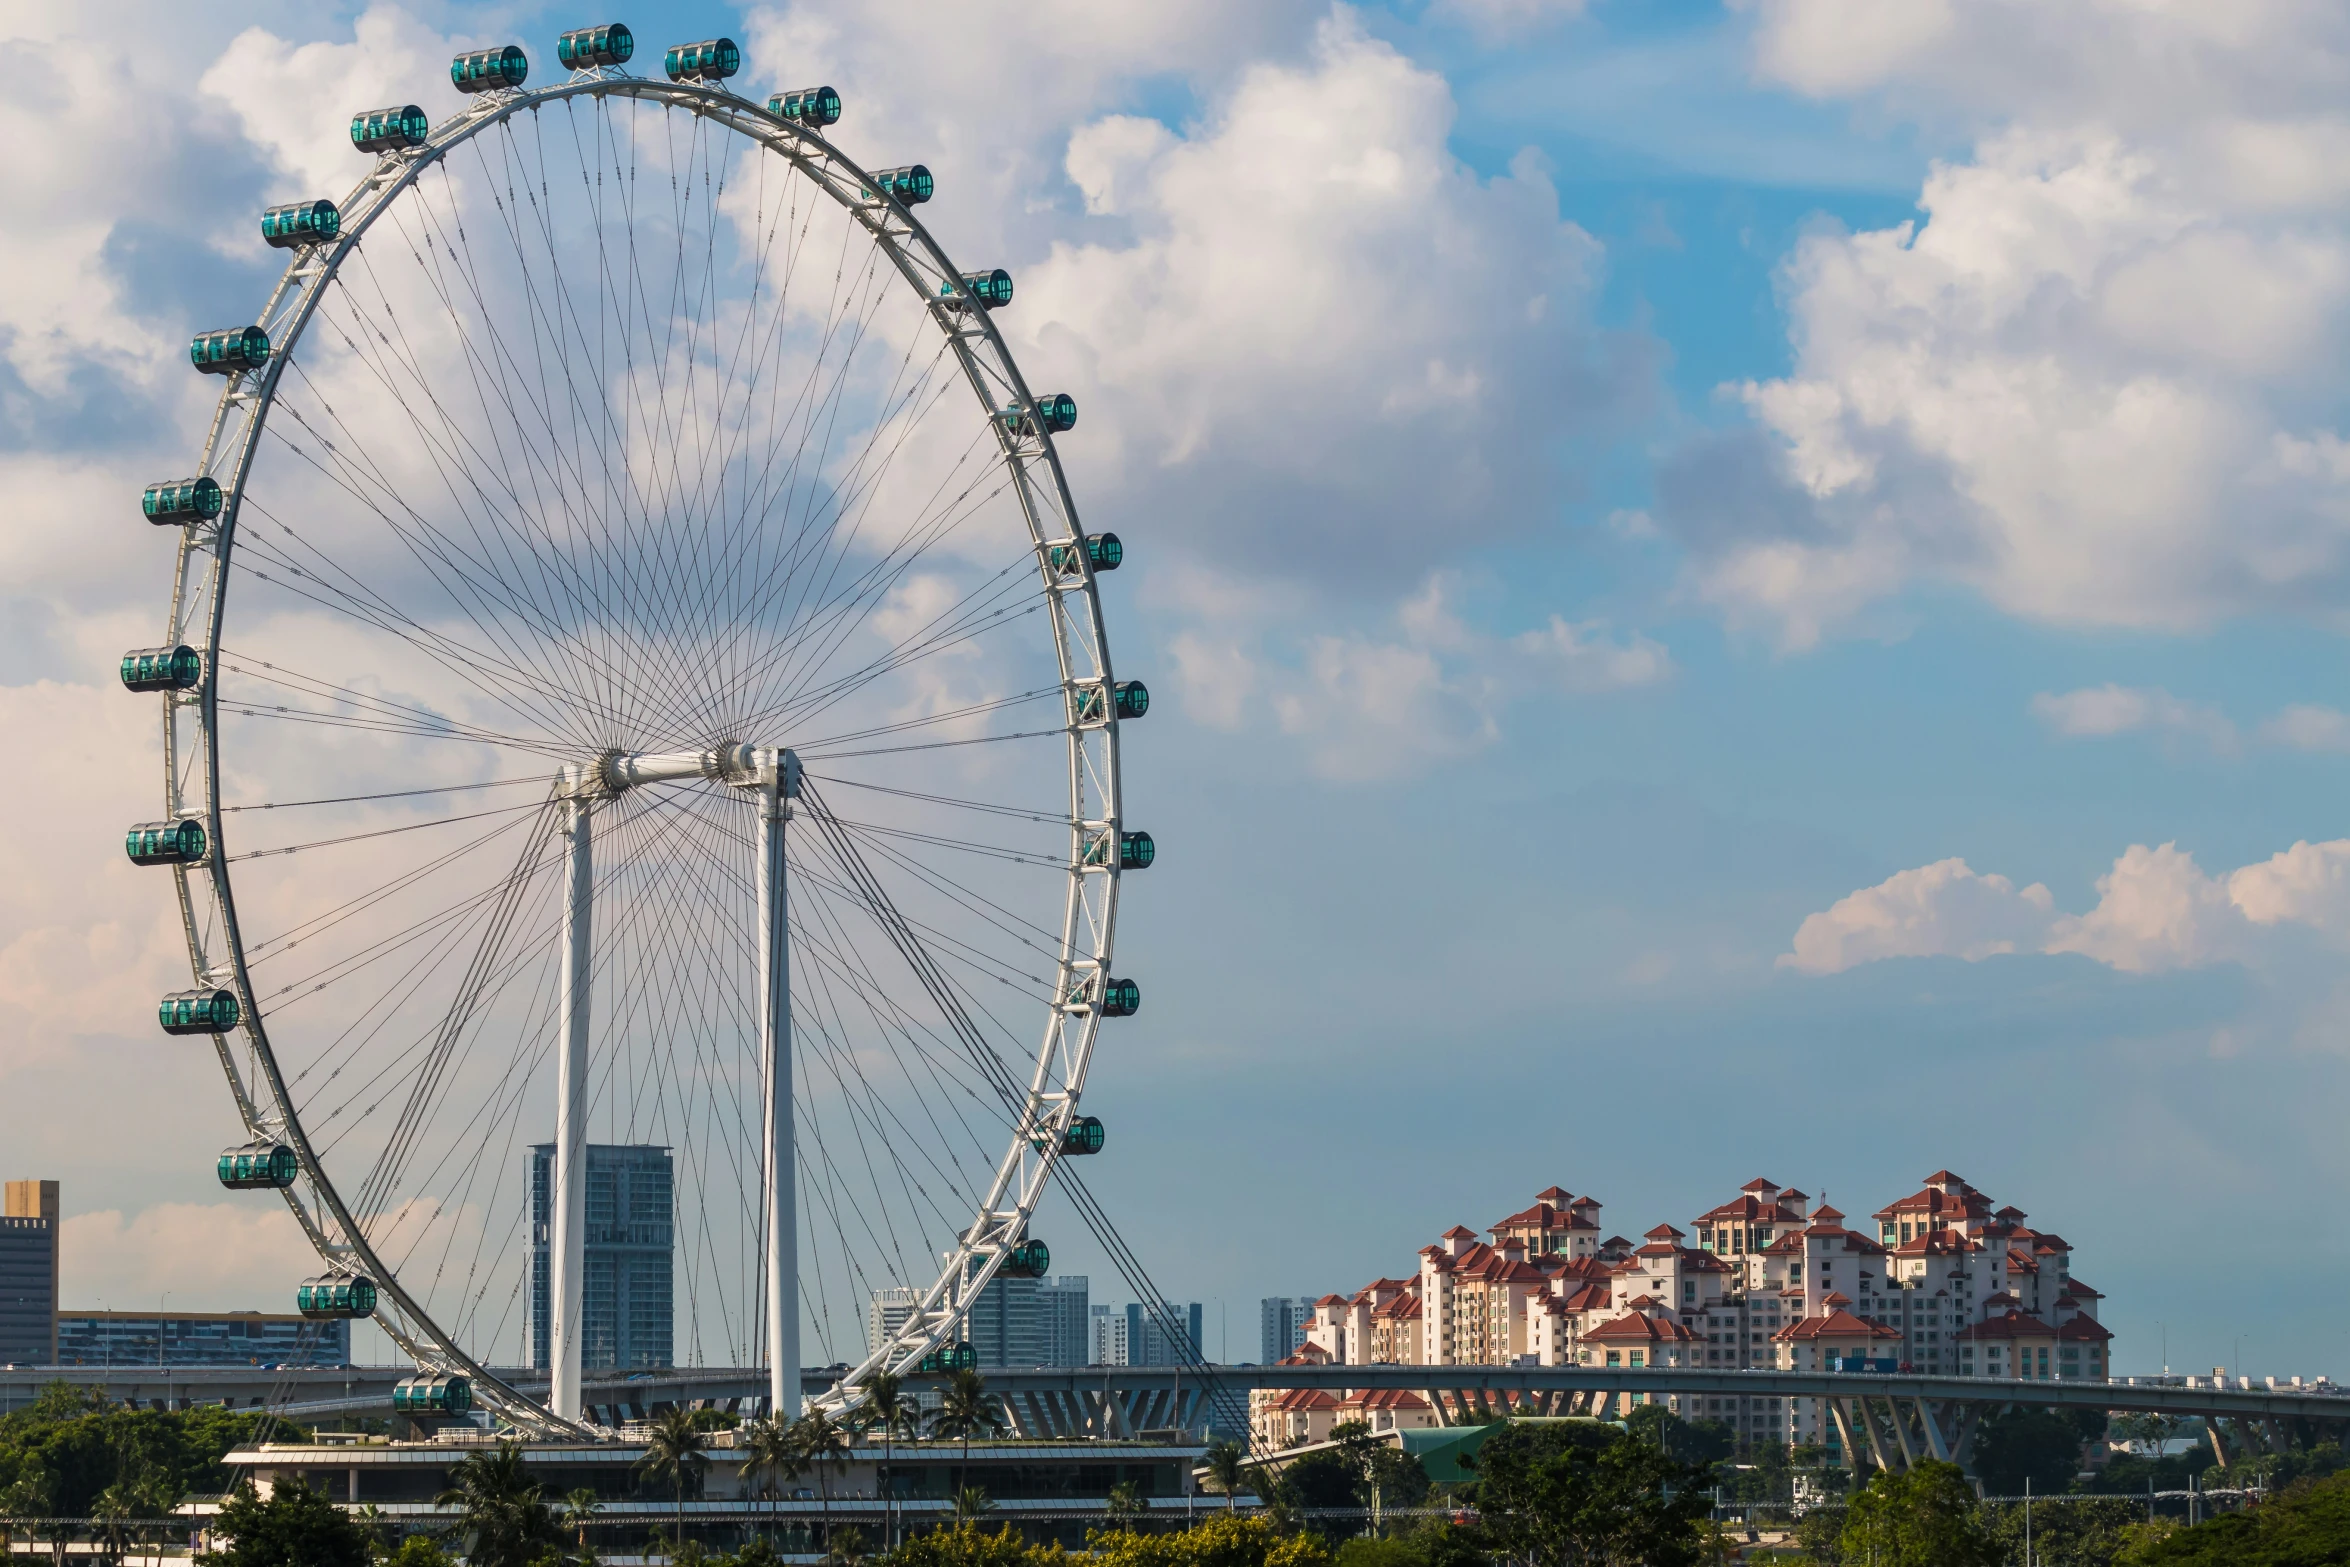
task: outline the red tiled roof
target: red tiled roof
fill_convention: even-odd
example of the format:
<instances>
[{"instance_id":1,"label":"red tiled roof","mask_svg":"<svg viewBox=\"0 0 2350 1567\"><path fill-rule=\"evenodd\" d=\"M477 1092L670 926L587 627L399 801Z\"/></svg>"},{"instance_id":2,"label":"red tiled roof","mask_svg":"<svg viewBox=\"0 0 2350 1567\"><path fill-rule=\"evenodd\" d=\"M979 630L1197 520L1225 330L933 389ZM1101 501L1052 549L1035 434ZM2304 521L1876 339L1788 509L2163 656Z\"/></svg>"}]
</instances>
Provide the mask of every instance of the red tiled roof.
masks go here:
<instances>
[{"instance_id":1,"label":"red tiled roof","mask_svg":"<svg viewBox=\"0 0 2350 1567\"><path fill-rule=\"evenodd\" d=\"M2084 1299L2104 1299L2103 1294L2076 1278L2068 1280L2066 1287L2068 1293Z\"/></svg>"},{"instance_id":2,"label":"red tiled roof","mask_svg":"<svg viewBox=\"0 0 2350 1567\"><path fill-rule=\"evenodd\" d=\"M1339 1404L1340 1408L1371 1410L1424 1410L1430 1407L1427 1401L1418 1394L1404 1389L1380 1388L1355 1390Z\"/></svg>"},{"instance_id":3,"label":"red tiled roof","mask_svg":"<svg viewBox=\"0 0 2350 1567\"><path fill-rule=\"evenodd\" d=\"M1846 1215L1824 1202L1814 1211L1813 1218L1815 1222L1836 1223Z\"/></svg>"},{"instance_id":4,"label":"red tiled roof","mask_svg":"<svg viewBox=\"0 0 2350 1567\"><path fill-rule=\"evenodd\" d=\"M1644 1238L1651 1240L1665 1239L1676 1240L1683 1238L1683 1232L1667 1224L1661 1224L1644 1233Z\"/></svg>"},{"instance_id":5,"label":"red tiled roof","mask_svg":"<svg viewBox=\"0 0 2350 1567\"><path fill-rule=\"evenodd\" d=\"M2060 1340L2103 1343L2111 1339L2113 1334L2094 1319L2080 1313L2070 1318L2057 1329Z\"/></svg>"},{"instance_id":6,"label":"red tiled roof","mask_svg":"<svg viewBox=\"0 0 2350 1567\"><path fill-rule=\"evenodd\" d=\"M1347 1305L1345 1298L1333 1293L1326 1295L1315 1302L1317 1308L1327 1305Z\"/></svg>"},{"instance_id":7,"label":"red tiled roof","mask_svg":"<svg viewBox=\"0 0 2350 1567\"><path fill-rule=\"evenodd\" d=\"M2010 1340L2022 1338L2056 1338L2057 1331L2035 1317L2012 1308L2000 1315L1972 1325L1959 1331L1955 1336L1960 1341Z\"/></svg>"},{"instance_id":8,"label":"red tiled roof","mask_svg":"<svg viewBox=\"0 0 2350 1567\"><path fill-rule=\"evenodd\" d=\"M1572 1201L1571 1194L1556 1185L1536 1194L1536 1203L1566 1206Z\"/></svg>"},{"instance_id":9,"label":"red tiled roof","mask_svg":"<svg viewBox=\"0 0 2350 1567\"><path fill-rule=\"evenodd\" d=\"M1781 1202L1798 1201L1808 1201L1808 1195L1796 1188L1785 1188L1779 1194Z\"/></svg>"},{"instance_id":10,"label":"red tiled roof","mask_svg":"<svg viewBox=\"0 0 2350 1567\"><path fill-rule=\"evenodd\" d=\"M1630 1311L1625 1315L1591 1329L1584 1336L1587 1341L1608 1343L1621 1342L1650 1343L1671 1342L1678 1343L1693 1340L1696 1336L1691 1330L1669 1319L1646 1316L1638 1311Z\"/></svg>"},{"instance_id":11,"label":"red tiled roof","mask_svg":"<svg viewBox=\"0 0 2350 1567\"><path fill-rule=\"evenodd\" d=\"M1756 1178L1743 1185L1740 1190L1750 1193L1760 1191L1766 1191L1776 1193L1779 1189L1776 1184L1763 1178Z\"/></svg>"},{"instance_id":12,"label":"red tiled roof","mask_svg":"<svg viewBox=\"0 0 2350 1567\"><path fill-rule=\"evenodd\" d=\"M1466 1238L1474 1240L1477 1233L1464 1226L1458 1224L1441 1233L1440 1239Z\"/></svg>"},{"instance_id":13,"label":"red tiled roof","mask_svg":"<svg viewBox=\"0 0 2350 1567\"><path fill-rule=\"evenodd\" d=\"M1271 1403L1274 1410L1282 1412L1296 1412L1339 1408L1339 1402L1332 1394L1320 1389L1291 1389L1284 1392Z\"/></svg>"},{"instance_id":14,"label":"red tiled roof","mask_svg":"<svg viewBox=\"0 0 2350 1567\"><path fill-rule=\"evenodd\" d=\"M1772 1335L1773 1342L1801 1342L1827 1338L1899 1339L1901 1335L1895 1329L1857 1316L1835 1304L1843 1298L1832 1294L1824 1303L1833 1308L1821 1316L1800 1318Z\"/></svg>"}]
</instances>

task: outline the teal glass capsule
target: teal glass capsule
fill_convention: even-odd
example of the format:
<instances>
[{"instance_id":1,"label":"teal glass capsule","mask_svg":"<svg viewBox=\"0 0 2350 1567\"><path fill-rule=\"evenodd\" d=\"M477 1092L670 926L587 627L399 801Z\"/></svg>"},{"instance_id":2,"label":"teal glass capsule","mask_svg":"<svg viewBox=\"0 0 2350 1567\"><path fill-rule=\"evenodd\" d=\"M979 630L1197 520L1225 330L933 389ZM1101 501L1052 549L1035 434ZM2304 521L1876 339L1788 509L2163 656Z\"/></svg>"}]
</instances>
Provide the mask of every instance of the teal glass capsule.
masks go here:
<instances>
[{"instance_id":1,"label":"teal glass capsule","mask_svg":"<svg viewBox=\"0 0 2350 1567\"><path fill-rule=\"evenodd\" d=\"M769 97L766 107L770 113L780 118L797 122L810 129L820 130L839 122L843 106L840 94L830 85L782 92Z\"/></svg>"},{"instance_id":2,"label":"teal glass capsule","mask_svg":"<svg viewBox=\"0 0 2350 1567\"><path fill-rule=\"evenodd\" d=\"M267 362L272 348L267 335L258 325L238 328L222 329L199 334L191 341L190 360L199 371L227 376L258 368Z\"/></svg>"},{"instance_id":3,"label":"teal glass capsule","mask_svg":"<svg viewBox=\"0 0 2350 1567\"><path fill-rule=\"evenodd\" d=\"M526 54L518 45L510 45L460 54L452 59L450 70L451 82L459 91L470 95L494 90L519 88L528 77L528 62Z\"/></svg>"},{"instance_id":4,"label":"teal glass capsule","mask_svg":"<svg viewBox=\"0 0 2350 1567\"><path fill-rule=\"evenodd\" d=\"M199 820L185 818L175 821L147 823L134 826L126 833L126 853L133 864L144 865L200 864L207 856L207 833Z\"/></svg>"},{"instance_id":5,"label":"teal glass capsule","mask_svg":"<svg viewBox=\"0 0 2350 1567\"><path fill-rule=\"evenodd\" d=\"M1155 842L1149 832L1137 830L1119 834L1119 868L1123 871L1137 871L1147 869L1153 864L1155 857Z\"/></svg>"},{"instance_id":6,"label":"teal glass capsule","mask_svg":"<svg viewBox=\"0 0 2350 1567\"><path fill-rule=\"evenodd\" d=\"M271 247L289 249L332 241L339 233L339 210L332 201L322 199L268 207L261 216L261 235Z\"/></svg>"},{"instance_id":7,"label":"teal glass capsule","mask_svg":"<svg viewBox=\"0 0 2350 1567\"><path fill-rule=\"evenodd\" d=\"M377 1307L378 1293L375 1282L363 1276L344 1274L329 1274L306 1280L297 1289L297 1312L308 1319L356 1319L371 1316Z\"/></svg>"},{"instance_id":8,"label":"teal glass capsule","mask_svg":"<svg viewBox=\"0 0 2350 1567\"><path fill-rule=\"evenodd\" d=\"M1072 1122L1065 1133L1061 1145L1062 1156L1089 1156L1101 1152L1105 1144L1106 1136L1103 1124L1098 1117L1084 1116Z\"/></svg>"},{"instance_id":9,"label":"teal glass capsule","mask_svg":"<svg viewBox=\"0 0 2350 1567\"><path fill-rule=\"evenodd\" d=\"M1011 303L1014 291L1013 280L1007 270L998 268L961 274L962 293L951 283L940 284L940 297L959 299L966 295L985 309L992 310Z\"/></svg>"},{"instance_id":10,"label":"teal glass capsule","mask_svg":"<svg viewBox=\"0 0 2350 1567\"><path fill-rule=\"evenodd\" d=\"M156 525L183 525L215 519L223 509L224 493L216 480L207 475L150 484L143 493L142 508L147 520Z\"/></svg>"},{"instance_id":11,"label":"teal glass capsule","mask_svg":"<svg viewBox=\"0 0 2350 1567\"><path fill-rule=\"evenodd\" d=\"M632 59L634 47L633 34L625 24L613 24L567 31L558 36L557 57L566 68L576 71L621 65Z\"/></svg>"},{"instance_id":12,"label":"teal glass capsule","mask_svg":"<svg viewBox=\"0 0 2350 1567\"><path fill-rule=\"evenodd\" d=\"M1133 1016L1140 1010L1140 986L1132 980L1111 978L1104 981L1099 1003L1100 1015L1105 1018Z\"/></svg>"},{"instance_id":13,"label":"teal glass capsule","mask_svg":"<svg viewBox=\"0 0 2350 1567\"><path fill-rule=\"evenodd\" d=\"M1073 397L1066 393L1055 393L1036 399L1034 410L1035 419L1045 432L1062 433L1073 428L1077 418L1077 406Z\"/></svg>"},{"instance_id":14,"label":"teal glass capsule","mask_svg":"<svg viewBox=\"0 0 2350 1567\"><path fill-rule=\"evenodd\" d=\"M361 152L378 154L403 150L423 145L428 135L429 122L423 110L414 105L379 108L355 115L350 122L350 136L355 148Z\"/></svg>"},{"instance_id":15,"label":"teal glass capsule","mask_svg":"<svg viewBox=\"0 0 2350 1567\"><path fill-rule=\"evenodd\" d=\"M1115 533L1104 532L1083 539L1083 553L1097 574L1118 569L1123 559L1123 544ZM1064 577L1077 576L1083 573L1076 544L1064 543L1048 546L1048 561L1055 571Z\"/></svg>"},{"instance_id":16,"label":"teal glass capsule","mask_svg":"<svg viewBox=\"0 0 2350 1567\"><path fill-rule=\"evenodd\" d=\"M717 81L733 76L740 69L741 55L738 46L728 37L671 47L663 58L665 71L672 82L693 81Z\"/></svg>"},{"instance_id":17,"label":"teal glass capsule","mask_svg":"<svg viewBox=\"0 0 2350 1567\"><path fill-rule=\"evenodd\" d=\"M294 1149L282 1144L259 1143L225 1150L218 1157L217 1172L221 1186L230 1189L284 1189L292 1186L299 1176L299 1161Z\"/></svg>"},{"instance_id":18,"label":"teal glass capsule","mask_svg":"<svg viewBox=\"0 0 2350 1567\"><path fill-rule=\"evenodd\" d=\"M943 1345L921 1359L916 1368L918 1374L936 1375L977 1368L978 1362L976 1349L966 1340L950 1345Z\"/></svg>"},{"instance_id":19,"label":"teal glass capsule","mask_svg":"<svg viewBox=\"0 0 2350 1567\"><path fill-rule=\"evenodd\" d=\"M469 1379L461 1376L444 1377L417 1377L401 1380L392 1391L394 1412L413 1415L459 1416L467 1413L473 1405Z\"/></svg>"},{"instance_id":20,"label":"teal glass capsule","mask_svg":"<svg viewBox=\"0 0 2350 1567\"><path fill-rule=\"evenodd\" d=\"M1042 1240L1029 1239L1014 1245L1007 1253L999 1271L1000 1275L1009 1278L1043 1278L1050 1272L1051 1255L1048 1246Z\"/></svg>"},{"instance_id":21,"label":"teal glass capsule","mask_svg":"<svg viewBox=\"0 0 2350 1567\"><path fill-rule=\"evenodd\" d=\"M875 171L867 177L872 182L866 193L869 199L879 196L894 197L901 205L911 206L929 201L934 193L934 179L925 165L917 164Z\"/></svg>"},{"instance_id":22,"label":"teal glass capsule","mask_svg":"<svg viewBox=\"0 0 2350 1567\"><path fill-rule=\"evenodd\" d=\"M242 1015L236 994L226 989L198 989L167 994L158 1005L159 1021L164 1032L173 1035L203 1035L224 1033L236 1027Z\"/></svg>"},{"instance_id":23,"label":"teal glass capsule","mask_svg":"<svg viewBox=\"0 0 2350 1567\"><path fill-rule=\"evenodd\" d=\"M136 692L187 690L200 685L202 676L202 657L191 647L181 645L176 647L133 650L122 655L120 670L121 680L126 689Z\"/></svg>"},{"instance_id":24,"label":"teal glass capsule","mask_svg":"<svg viewBox=\"0 0 2350 1567\"><path fill-rule=\"evenodd\" d=\"M1114 687L1114 704L1117 715L1121 720L1141 719L1149 709L1150 697L1146 686L1140 681L1117 682Z\"/></svg>"}]
</instances>

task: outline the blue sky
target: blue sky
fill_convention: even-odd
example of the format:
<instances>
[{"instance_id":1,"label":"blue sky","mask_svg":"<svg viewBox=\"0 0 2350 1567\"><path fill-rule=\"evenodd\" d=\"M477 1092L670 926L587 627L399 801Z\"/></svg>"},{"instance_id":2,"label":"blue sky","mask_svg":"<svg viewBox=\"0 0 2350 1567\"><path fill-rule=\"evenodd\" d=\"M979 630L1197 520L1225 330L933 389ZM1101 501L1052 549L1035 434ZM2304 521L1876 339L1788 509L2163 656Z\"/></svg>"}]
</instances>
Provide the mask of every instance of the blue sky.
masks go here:
<instances>
[{"instance_id":1,"label":"blue sky","mask_svg":"<svg viewBox=\"0 0 2350 1567\"><path fill-rule=\"evenodd\" d=\"M1079 8L1034 37L1007 10L966 60L925 34L919 7L649 5L628 18L643 38L729 33L853 91L841 144L881 163L951 125L937 228L954 252L1011 266L1038 359L1092 377L1071 460L1081 502L1134 552L1107 594L1120 666L1163 695L1128 749L1129 795L1165 853L1129 891L1120 948L1152 999L1098 1065L1088 1098L1113 1134L1090 1176L1169 1291L1229 1307L1235 1356L1252 1352L1258 1296L1326 1292L1398 1272L1447 1224L1486 1225L1553 1182L1600 1197L1621 1233L1688 1219L1760 1174L1866 1215L1945 1165L2072 1240L2130 1372L2234 1362L2253 1373L2350 1375L2350 1323L2339 1316L2344 902L2344 464L2333 434L2350 263L2339 190L2312 174L2343 127L2322 83L2350 54L2327 12L2278 0L2224 39L2176 10L2079 0L2033 17L2035 71L2002 74L2014 8L1892 4L1866 26L1836 0L1653 4L1479 0L1334 11L1300 1L1163 24ZM151 346L237 313L270 276L254 255L180 243L191 189L236 212L286 185L306 151L214 82L200 174L105 145L60 148L61 172L138 200L5 258L25 293L119 311L122 333L0 320L0 444L22 493L2 610L18 730L96 752L67 691L157 584L49 530L201 429ZM1246 333L1171 331L1201 300L1121 298L1151 244L1240 245L1166 170L1246 171L1250 132L1307 135L1351 74L1446 105L1450 128L1366 123L1361 139L1440 161L1425 235L1327 196L1300 232L1390 247L1395 272L1321 367L1266 360ZM116 1248L201 1160L214 1131L178 1127L169 1086L99 1089L155 1043L58 1001L0 1014L0 1077L19 1104L10 1173L55 1173ZM356 8L185 8L149 43L127 5L107 9L134 81L201 76L249 23L287 45L351 45ZM1482 379L1412 431L1490 487L1387 469L1361 383L1424 358ZM0 973L27 973L54 941L99 951L110 914L26 897L0 907ZM576 18L538 7L417 7L366 13L400 40L544 35ZM1077 174L1110 116L1157 119L1166 135L1112 198ZM2129 70L2176 56L2200 85L2149 117ZM1153 453L1165 421L1238 403L1197 454ZM1060 1266L1106 1278L1067 1213L1048 1214ZM17 880L79 875L78 849L18 850ZM1301 458L1286 468L1263 426L1295 417ZM2126 851L2174 843L2195 861L2125 868ZM20 88L35 79L33 38L0 44ZM65 1129L151 1124L151 1148ZM2229 173L2256 137L2273 189ZM1969 879L1902 880L1956 858Z\"/></svg>"}]
</instances>

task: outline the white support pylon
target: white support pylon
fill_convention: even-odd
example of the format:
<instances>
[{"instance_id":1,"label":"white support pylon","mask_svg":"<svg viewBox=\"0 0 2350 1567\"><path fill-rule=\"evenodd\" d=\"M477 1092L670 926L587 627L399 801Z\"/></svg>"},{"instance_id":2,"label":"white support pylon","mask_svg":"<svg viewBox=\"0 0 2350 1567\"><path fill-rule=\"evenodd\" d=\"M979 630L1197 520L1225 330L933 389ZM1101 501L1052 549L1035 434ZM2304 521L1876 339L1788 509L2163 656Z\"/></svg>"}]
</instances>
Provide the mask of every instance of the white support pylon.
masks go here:
<instances>
[{"instance_id":1,"label":"white support pylon","mask_svg":"<svg viewBox=\"0 0 2350 1567\"><path fill-rule=\"evenodd\" d=\"M798 794L797 759L787 750L763 754L756 784L760 818L758 886L760 933L761 1037L763 1072L763 1210L767 1240L765 1263L765 1347L769 1371L769 1410L776 1418L796 1419L801 1411L796 1235L796 1211L785 826L789 812L788 800Z\"/></svg>"},{"instance_id":2,"label":"white support pylon","mask_svg":"<svg viewBox=\"0 0 2350 1567\"><path fill-rule=\"evenodd\" d=\"M563 800L564 828L570 851L562 959L557 1119L550 1192L550 1406L557 1418L577 1422L582 1416L582 1387L585 1158L587 1126L587 1060L592 919L591 799L574 792Z\"/></svg>"}]
</instances>

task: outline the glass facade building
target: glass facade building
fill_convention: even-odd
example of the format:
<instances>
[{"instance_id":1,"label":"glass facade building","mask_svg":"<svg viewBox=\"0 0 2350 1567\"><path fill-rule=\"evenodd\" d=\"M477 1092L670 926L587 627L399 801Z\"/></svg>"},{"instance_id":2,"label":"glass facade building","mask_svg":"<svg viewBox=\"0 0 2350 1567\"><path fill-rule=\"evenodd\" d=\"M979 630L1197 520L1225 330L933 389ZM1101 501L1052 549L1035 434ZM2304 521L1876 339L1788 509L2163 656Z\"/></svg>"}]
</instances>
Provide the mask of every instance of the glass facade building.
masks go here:
<instances>
[{"instance_id":1,"label":"glass facade building","mask_svg":"<svg viewBox=\"0 0 2350 1567\"><path fill-rule=\"evenodd\" d=\"M79 1311L58 1316L58 1364L62 1366L281 1366L299 1368L340 1368L350 1365L350 1320L313 1320L290 1314L238 1313L186 1313L167 1316L127 1311Z\"/></svg>"},{"instance_id":2,"label":"glass facade building","mask_svg":"<svg viewBox=\"0 0 2350 1567\"><path fill-rule=\"evenodd\" d=\"M674 1365L674 1173L671 1149L662 1145L588 1145L586 1151L582 1364L584 1369L634 1369ZM552 1144L533 1145L528 1156L531 1225L530 1272L531 1365L545 1371L551 1363Z\"/></svg>"},{"instance_id":3,"label":"glass facade building","mask_svg":"<svg viewBox=\"0 0 2350 1567\"><path fill-rule=\"evenodd\" d=\"M27 1180L5 1182L5 1212L0 1214L0 1365L47 1365L57 1363L56 1324L58 1275L59 1189L55 1181Z\"/></svg>"}]
</instances>

